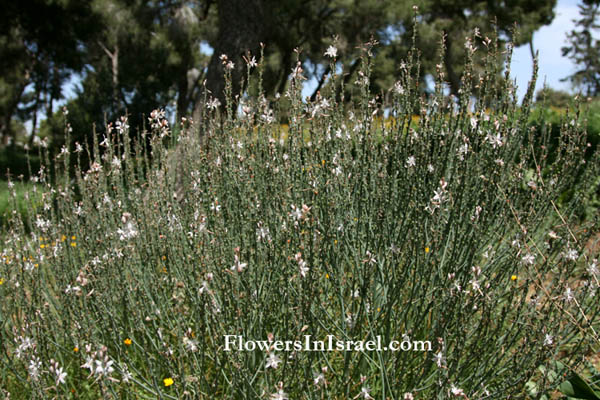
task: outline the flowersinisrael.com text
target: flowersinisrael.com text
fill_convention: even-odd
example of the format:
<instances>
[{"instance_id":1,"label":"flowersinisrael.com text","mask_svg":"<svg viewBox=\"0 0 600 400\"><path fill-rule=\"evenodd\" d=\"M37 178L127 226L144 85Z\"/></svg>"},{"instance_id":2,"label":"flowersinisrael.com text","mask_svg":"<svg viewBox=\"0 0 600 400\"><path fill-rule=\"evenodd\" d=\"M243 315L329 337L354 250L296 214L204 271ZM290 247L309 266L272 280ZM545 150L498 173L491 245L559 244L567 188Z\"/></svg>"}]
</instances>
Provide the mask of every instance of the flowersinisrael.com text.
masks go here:
<instances>
[{"instance_id":1,"label":"flowersinisrael.com text","mask_svg":"<svg viewBox=\"0 0 600 400\"><path fill-rule=\"evenodd\" d=\"M260 350L265 351L270 350L290 352L291 351L428 351L432 351L431 341L412 340L406 336L401 340L392 340L386 343L382 341L382 337L378 335L373 340L341 340L332 335L327 335L324 340L319 340L313 339L311 335L304 335L302 340L248 340L240 335L224 335L224 351L249 351Z\"/></svg>"}]
</instances>

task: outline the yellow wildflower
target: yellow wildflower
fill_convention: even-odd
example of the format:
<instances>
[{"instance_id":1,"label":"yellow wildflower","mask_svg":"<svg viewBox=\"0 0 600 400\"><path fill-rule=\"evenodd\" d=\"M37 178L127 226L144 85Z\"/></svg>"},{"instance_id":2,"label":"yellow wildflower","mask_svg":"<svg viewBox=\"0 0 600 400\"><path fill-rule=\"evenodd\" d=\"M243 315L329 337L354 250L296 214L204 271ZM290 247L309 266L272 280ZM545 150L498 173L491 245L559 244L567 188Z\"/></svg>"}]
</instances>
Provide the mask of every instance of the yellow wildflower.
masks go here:
<instances>
[{"instance_id":1,"label":"yellow wildflower","mask_svg":"<svg viewBox=\"0 0 600 400\"><path fill-rule=\"evenodd\" d=\"M173 385L174 382L172 378L166 378L163 380L165 387L167 387Z\"/></svg>"}]
</instances>

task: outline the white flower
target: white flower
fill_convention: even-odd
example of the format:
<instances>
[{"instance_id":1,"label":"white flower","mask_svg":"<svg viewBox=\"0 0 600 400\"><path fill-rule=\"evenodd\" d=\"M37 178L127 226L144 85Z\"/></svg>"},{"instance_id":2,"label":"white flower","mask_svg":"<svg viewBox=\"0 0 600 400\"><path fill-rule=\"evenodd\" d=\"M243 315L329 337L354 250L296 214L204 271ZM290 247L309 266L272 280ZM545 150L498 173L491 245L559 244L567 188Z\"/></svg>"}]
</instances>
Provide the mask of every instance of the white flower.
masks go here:
<instances>
[{"instance_id":1,"label":"white flower","mask_svg":"<svg viewBox=\"0 0 600 400\"><path fill-rule=\"evenodd\" d=\"M482 207L478 205L479 206L476 206L474 214L471 217L471 221L475 221L479 219L480 214L482 210Z\"/></svg>"},{"instance_id":2,"label":"white flower","mask_svg":"<svg viewBox=\"0 0 600 400\"><path fill-rule=\"evenodd\" d=\"M114 168L119 169L121 166L121 160L119 158L115 156L112 161L111 164L112 164Z\"/></svg>"},{"instance_id":3,"label":"white flower","mask_svg":"<svg viewBox=\"0 0 600 400\"><path fill-rule=\"evenodd\" d=\"M361 391L358 395L354 397L354 399L358 398L369 399L373 399L373 398L370 394L370 388L368 387L363 387L362 386Z\"/></svg>"},{"instance_id":4,"label":"white flower","mask_svg":"<svg viewBox=\"0 0 600 400\"><path fill-rule=\"evenodd\" d=\"M373 254L369 251L366 252L366 257L363 261L364 263L368 263L373 265L374 264L377 262Z\"/></svg>"},{"instance_id":5,"label":"white flower","mask_svg":"<svg viewBox=\"0 0 600 400\"><path fill-rule=\"evenodd\" d=\"M567 260L576 261L579 256L577 250L572 249L568 249L564 256Z\"/></svg>"},{"instance_id":6,"label":"white flower","mask_svg":"<svg viewBox=\"0 0 600 400\"><path fill-rule=\"evenodd\" d=\"M445 358L442 352L442 350L434 355L433 359L438 367L438 368L442 368L445 364L446 363Z\"/></svg>"},{"instance_id":7,"label":"white flower","mask_svg":"<svg viewBox=\"0 0 600 400\"><path fill-rule=\"evenodd\" d=\"M201 296L205 291L208 291L208 283L205 281L203 281L199 289L198 288L198 292Z\"/></svg>"},{"instance_id":8,"label":"white flower","mask_svg":"<svg viewBox=\"0 0 600 400\"><path fill-rule=\"evenodd\" d=\"M40 376L40 371L42 364L38 357L34 356L33 356L28 366L28 371L30 376L32 380L37 381Z\"/></svg>"},{"instance_id":9,"label":"white flower","mask_svg":"<svg viewBox=\"0 0 600 400\"><path fill-rule=\"evenodd\" d=\"M240 273L246 268L247 264L248 263L244 263L240 262L239 258L237 254L235 254L234 257L234 264L231 268L231 270L234 270Z\"/></svg>"},{"instance_id":10,"label":"white flower","mask_svg":"<svg viewBox=\"0 0 600 400\"><path fill-rule=\"evenodd\" d=\"M333 58L337 57L337 49L335 46L331 45L330 45L324 54L326 56Z\"/></svg>"},{"instance_id":11,"label":"white flower","mask_svg":"<svg viewBox=\"0 0 600 400\"><path fill-rule=\"evenodd\" d=\"M129 370L126 364L123 364L122 369L122 382L127 383L132 379L133 379L133 376Z\"/></svg>"},{"instance_id":12,"label":"white flower","mask_svg":"<svg viewBox=\"0 0 600 400\"><path fill-rule=\"evenodd\" d=\"M122 241L134 238L138 235L138 231L137 231L133 222L132 221L128 221L123 228L119 228L117 231L118 236L119 234L119 239Z\"/></svg>"},{"instance_id":13,"label":"white flower","mask_svg":"<svg viewBox=\"0 0 600 400\"><path fill-rule=\"evenodd\" d=\"M305 278L309 270L309 267L306 266L306 262L305 261L301 261L303 262L299 263L300 275L304 278Z\"/></svg>"},{"instance_id":14,"label":"white flower","mask_svg":"<svg viewBox=\"0 0 600 400\"><path fill-rule=\"evenodd\" d=\"M93 358L88 356L86 359L86 361L82 366L81 364L81 368L88 369L91 371L89 372L93 372L93 366L94 360Z\"/></svg>"},{"instance_id":15,"label":"white flower","mask_svg":"<svg viewBox=\"0 0 600 400\"><path fill-rule=\"evenodd\" d=\"M436 204L440 204L446 200L445 196L445 192L443 190L437 189L439 190L434 190L434 195L432 199L431 200L432 203Z\"/></svg>"},{"instance_id":16,"label":"white flower","mask_svg":"<svg viewBox=\"0 0 600 400\"><path fill-rule=\"evenodd\" d=\"M416 160L414 156L409 156L405 163L405 166L406 168L413 167L416 165Z\"/></svg>"},{"instance_id":17,"label":"white flower","mask_svg":"<svg viewBox=\"0 0 600 400\"><path fill-rule=\"evenodd\" d=\"M538 189L537 188L537 186L536 182L532 181L529 181L527 184L527 186L534 190Z\"/></svg>"},{"instance_id":18,"label":"white flower","mask_svg":"<svg viewBox=\"0 0 600 400\"><path fill-rule=\"evenodd\" d=\"M309 270L306 261L303 260L301 252L299 252L295 254L295 259L298 264L300 271L300 273L302 277L306 277L306 275Z\"/></svg>"},{"instance_id":19,"label":"white flower","mask_svg":"<svg viewBox=\"0 0 600 400\"><path fill-rule=\"evenodd\" d=\"M597 264L598 260L596 259L594 259L587 269L587 271L590 275L595 276L597 276L599 273L598 265Z\"/></svg>"},{"instance_id":20,"label":"white flower","mask_svg":"<svg viewBox=\"0 0 600 400\"><path fill-rule=\"evenodd\" d=\"M249 67L256 67L258 65L256 60L255 56L252 56L252 57L247 63Z\"/></svg>"},{"instance_id":21,"label":"white flower","mask_svg":"<svg viewBox=\"0 0 600 400\"><path fill-rule=\"evenodd\" d=\"M35 223L36 223L37 228L41 229L43 231L50 227L50 222L51 221L42 219L40 216L37 216Z\"/></svg>"},{"instance_id":22,"label":"white flower","mask_svg":"<svg viewBox=\"0 0 600 400\"><path fill-rule=\"evenodd\" d=\"M271 241L270 232L268 227L263 227L261 222L260 222L256 225L258 225L256 232L258 242L259 241L265 240L269 242Z\"/></svg>"},{"instance_id":23,"label":"white flower","mask_svg":"<svg viewBox=\"0 0 600 400\"><path fill-rule=\"evenodd\" d=\"M313 382L315 386L320 386L325 384L326 383L324 374L323 373L320 373L316 374L314 379Z\"/></svg>"},{"instance_id":24,"label":"white flower","mask_svg":"<svg viewBox=\"0 0 600 400\"><path fill-rule=\"evenodd\" d=\"M468 143L464 143L464 144L460 146L457 152L458 154L459 159L462 161L464 160L464 156L468 153L468 147L469 149Z\"/></svg>"},{"instance_id":25,"label":"white flower","mask_svg":"<svg viewBox=\"0 0 600 400\"><path fill-rule=\"evenodd\" d=\"M273 353L271 353L267 359L265 368L270 368L277 369L277 368L282 361L280 357L277 356Z\"/></svg>"},{"instance_id":26,"label":"white flower","mask_svg":"<svg viewBox=\"0 0 600 400\"><path fill-rule=\"evenodd\" d=\"M486 138L493 148L500 147L503 145L503 139L499 133L495 134L497 135L489 134L488 134Z\"/></svg>"},{"instance_id":27,"label":"white flower","mask_svg":"<svg viewBox=\"0 0 600 400\"><path fill-rule=\"evenodd\" d=\"M412 393L408 392L404 394L403 399L404 400L414 400L414 397Z\"/></svg>"},{"instance_id":28,"label":"white flower","mask_svg":"<svg viewBox=\"0 0 600 400\"><path fill-rule=\"evenodd\" d=\"M452 385L451 388L451 393L455 396L465 396L465 394L463 390L459 388L455 387L457 386Z\"/></svg>"},{"instance_id":29,"label":"white flower","mask_svg":"<svg viewBox=\"0 0 600 400\"><path fill-rule=\"evenodd\" d=\"M521 262L525 265L533 265L535 260L535 256L529 253L527 253L523 258L522 256Z\"/></svg>"},{"instance_id":30,"label":"white flower","mask_svg":"<svg viewBox=\"0 0 600 400\"><path fill-rule=\"evenodd\" d=\"M271 400L288 400L289 398L287 394L282 390L284 389L279 389L278 391L270 396Z\"/></svg>"},{"instance_id":31,"label":"white flower","mask_svg":"<svg viewBox=\"0 0 600 400\"><path fill-rule=\"evenodd\" d=\"M345 319L345 322L349 329L352 329L354 326L356 322L355 317L352 315L350 314L349 313Z\"/></svg>"},{"instance_id":32,"label":"white flower","mask_svg":"<svg viewBox=\"0 0 600 400\"><path fill-rule=\"evenodd\" d=\"M122 134L125 130L129 129L129 125L127 123L127 118L125 117L121 117L121 121L116 121L116 127L119 132L120 133Z\"/></svg>"},{"instance_id":33,"label":"white flower","mask_svg":"<svg viewBox=\"0 0 600 400\"><path fill-rule=\"evenodd\" d=\"M50 373L54 373L56 376L56 383L57 387L60 383L65 383L65 379L67 375L67 373L65 373L63 368L58 366L58 363L52 359L51 358L50 363L51 365L49 369Z\"/></svg>"},{"instance_id":34,"label":"white flower","mask_svg":"<svg viewBox=\"0 0 600 400\"><path fill-rule=\"evenodd\" d=\"M103 376L107 376L114 372L114 367L113 369L112 365L114 362L113 360L109 360L108 356L106 356L100 360L95 360L96 367L94 373L97 375Z\"/></svg>"},{"instance_id":35,"label":"white flower","mask_svg":"<svg viewBox=\"0 0 600 400\"><path fill-rule=\"evenodd\" d=\"M546 346L551 346L553 343L553 338L550 334L546 334L544 340L543 345Z\"/></svg>"},{"instance_id":36,"label":"white flower","mask_svg":"<svg viewBox=\"0 0 600 400\"><path fill-rule=\"evenodd\" d=\"M25 271L30 272L34 270L35 269L35 265L32 262L28 261L26 263L25 261L24 267Z\"/></svg>"},{"instance_id":37,"label":"white flower","mask_svg":"<svg viewBox=\"0 0 600 400\"><path fill-rule=\"evenodd\" d=\"M35 343L31 338L27 337L21 337L17 338L21 341L15 352L15 354L17 358L21 358L23 352L24 352L35 347Z\"/></svg>"},{"instance_id":38,"label":"white flower","mask_svg":"<svg viewBox=\"0 0 600 400\"><path fill-rule=\"evenodd\" d=\"M211 98L211 99L207 101L206 105L209 110L213 111L217 109L221 104L221 102L216 98Z\"/></svg>"},{"instance_id":39,"label":"white flower","mask_svg":"<svg viewBox=\"0 0 600 400\"><path fill-rule=\"evenodd\" d=\"M470 122L472 129L475 129L477 125L477 119L475 117L471 117Z\"/></svg>"},{"instance_id":40,"label":"white flower","mask_svg":"<svg viewBox=\"0 0 600 400\"><path fill-rule=\"evenodd\" d=\"M69 283L66 288L64 292L67 294L73 293L76 294L80 294L81 292L81 288L78 286L71 286Z\"/></svg>"},{"instance_id":41,"label":"white flower","mask_svg":"<svg viewBox=\"0 0 600 400\"><path fill-rule=\"evenodd\" d=\"M67 375L67 373L65 372L63 372L63 368L61 367L56 370L56 385L58 385L61 383L65 384L65 379Z\"/></svg>"},{"instance_id":42,"label":"white flower","mask_svg":"<svg viewBox=\"0 0 600 400\"><path fill-rule=\"evenodd\" d=\"M292 210L293 211L288 214L293 217L297 220L299 220L301 219L303 215L302 213L302 209L292 204L291 206Z\"/></svg>"},{"instance_id":43,"label":"white flower","mask_svg":"<svg viewBox=\"0 0 600 400\"><path fill-rule=\"evenodd\" d=\"M394 85L393 89L395 93L396 93L400 95L404 94L405 91L400 81L397 81Z\"/></svg>"},{"instance_id":44,"label":"white flower","mask_svg":"<svg viewBox=\"0 0 600 400\"><path fill-rule=\"evenodd\" d=\"M564 301L569 302L570 302L574 299L574 295L572 289L569 287L567 287L563 296Z\"/></svg>"},{"instance_id":45,"label":"white flower","mask_svg":"<svg viewBox=\"0 0 600 400\"><path fill-rule=\"evenodd\" d=\"M183 341L184 346L186 350L192 352L196 352L198 349L198 343L196 340L190 339L186 336L184 336Z\"/></svg>"}]
</instances>

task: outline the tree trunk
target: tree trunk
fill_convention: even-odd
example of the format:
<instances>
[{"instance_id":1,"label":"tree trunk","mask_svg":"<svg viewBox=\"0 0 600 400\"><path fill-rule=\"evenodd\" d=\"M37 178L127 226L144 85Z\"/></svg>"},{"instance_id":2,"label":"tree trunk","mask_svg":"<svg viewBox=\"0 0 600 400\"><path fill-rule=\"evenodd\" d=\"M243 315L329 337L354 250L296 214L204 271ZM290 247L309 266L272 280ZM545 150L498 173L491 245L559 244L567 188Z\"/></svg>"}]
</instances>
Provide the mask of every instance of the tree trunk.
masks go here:
<instances>
[{"instance_id":1,"label":"tree trunk","mask_svg":"<svg viewBox=\"0 0 600 400\"><path fill-rule=\"evenodd\" d=\"M23 80L17 84L13 95L9 102L5 115L0 119L0 135L2 142L2 146L7 146L11 141L14 145L14 132L11 124L13 116L17 110L18 105L26 87L29 80L29 72L27 71Z\"/></svg>"},{"instance_id":2,"label":"tree trunk","mask_svg":"<svg viewBox=\"0 0 600 400\"><path fill-rule=\"evenodd\" d=\"M37 89L36 98L33 111L32 124L31 133L28 142L29 148L33 148L32 147L34 143L34 139L36 134L37 124L38 112L40 100L40 95L41 91ZM49 118L51 117L51 114L46 113L48 119Z\"/></svg>"},{"instance_id":3,"label":"tree trunk","mask_svg":"<svg viewBox=\"0 0 600 400\"><path fill-rule=\"evenodd\" d=\"M112 107L114 112L118 112L119 98L119 49L118 44L115 44L114 49L111 53L106 46L99 42L98 43L109 58L111 63L112 85Z\"/></svg>"},{"instance_id":4,"label":"tree trunk","mask_svg":"<svg viewBox=\"0 0 600 400\"><path fill-rule=\"evenodd\" d=\"M446 39L446 47L444 55L444 64L447 72L447 76L449 81L451 93L456 96L458 96L460 85L460 79L454 69L455 62L452 47L453 43L452 32L446 30L444 32Z\"/></svg>"},{"instance_id":5,"label":"tree trunk","mask_svg":"<svg viewBox=\"0 0 600 400\"><path fill-rule=\"evenodd\" d=\"M265 21L263 0L221 0L217 1L218 9L218 36L214 46L214 52L208 65L206 89L210 92L209 97L217 98L223 107L226 103L224 91L225 87L223 63L220 58L223 54L227 56L229 61L234 62L234 68L231 72L233 101L242 89L241 82L246 70L245 62L242 57L249 51L254 55L258 55L261 42L265 42L268 21ZM204 93L200 93L194 111L194 120L199 122L202 110Z\"/></svg>"}]
</instances>

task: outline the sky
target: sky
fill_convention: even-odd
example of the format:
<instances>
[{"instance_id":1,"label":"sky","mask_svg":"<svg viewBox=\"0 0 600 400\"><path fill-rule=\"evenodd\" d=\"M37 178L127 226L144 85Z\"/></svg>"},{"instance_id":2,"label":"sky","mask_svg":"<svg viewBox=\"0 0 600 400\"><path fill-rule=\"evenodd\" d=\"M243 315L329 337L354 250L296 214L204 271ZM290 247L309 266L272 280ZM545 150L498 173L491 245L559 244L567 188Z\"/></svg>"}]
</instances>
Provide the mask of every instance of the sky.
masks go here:
<instances>
[{"instance_id":1,"label":"sky","mask_svg":"<svg viewBox=\"0 0 600 400\"><path fill-rule=\"evenodd\" d=\"M544 86L544 80L550 88L573 92L569 82L561 82L560 80L572 74L575 70L575 65L567 58L561 56L561 47L566 45L566 34L574 28L573 20L579 18L578 0L559 0L555 9L555 17L551 25L545 26L534 33L534 49L539 51L539 68L536 92ZM522 99L526 91L532 72L532 60L529 46L525 45L515 49L511 66L511 74L517 81L519 98Z\"/></svg>"}]
</instances>

